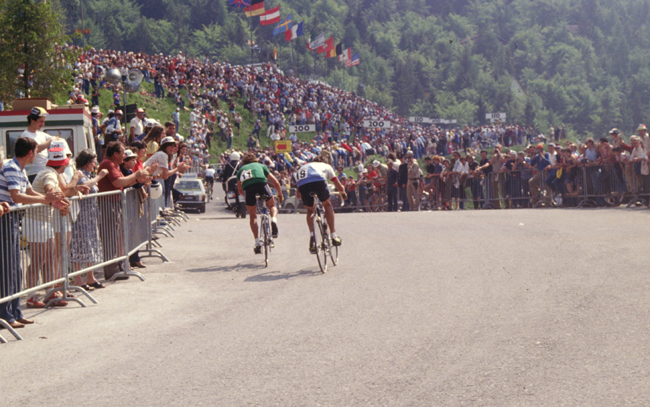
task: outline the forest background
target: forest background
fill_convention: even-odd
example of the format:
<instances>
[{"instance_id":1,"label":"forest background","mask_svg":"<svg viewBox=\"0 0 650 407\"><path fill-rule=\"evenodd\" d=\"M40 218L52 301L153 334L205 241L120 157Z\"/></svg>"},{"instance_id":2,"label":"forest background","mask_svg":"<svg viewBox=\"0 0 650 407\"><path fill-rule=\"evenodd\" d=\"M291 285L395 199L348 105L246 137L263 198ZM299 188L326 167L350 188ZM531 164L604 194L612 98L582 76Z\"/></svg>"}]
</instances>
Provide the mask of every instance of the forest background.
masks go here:
<instances>
[{"instance_id":1,"label":"forest background","mask_svg":"<svg viewBox=\"0 0 650 407\"><path fill-rule=\"evenodd\" d=\"M266 0L266 9L279 5L283 18L291 13L294 23L304 21L304 33L323 33L359 53L361 62L357 67L347 68L335 58L327 58L306 49L306 36L286 43L283 35L272 36L272 27L259 26L259 17L247 18L240 9L229 6L226 0L55 0L62 16L64 32L72 35L76 29L90 28L90 35L71 39L75 44L107 49L150 53L176 54L181 51L190 56L202 57L208 54L213 61L228 61L235 64L257 63L272 58L274 47L278 49L278 64L286 73L291 69L304 79L316 79L359 94L405 116L456 119L460 125L486 123L485 113L506 112L508 122L532 126L545 134L550 126L565 125L571 133L584 137L604 135L612 126L629 133L647 119L650 100L650 0L472 0Z\"/></svg>"}]
</instances>

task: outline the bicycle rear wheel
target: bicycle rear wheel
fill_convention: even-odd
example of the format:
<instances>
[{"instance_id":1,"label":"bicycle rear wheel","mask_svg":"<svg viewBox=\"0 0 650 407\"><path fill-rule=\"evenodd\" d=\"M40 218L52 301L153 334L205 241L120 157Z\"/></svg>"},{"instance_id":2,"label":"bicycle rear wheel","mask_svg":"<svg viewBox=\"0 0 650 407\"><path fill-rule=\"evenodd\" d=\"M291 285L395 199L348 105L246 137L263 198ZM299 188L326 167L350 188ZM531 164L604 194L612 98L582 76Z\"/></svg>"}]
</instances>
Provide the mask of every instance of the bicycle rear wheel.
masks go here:
<instances>
[{"instance_id":1,"label":"bicycle rear wheel","mask_svg":"<svg viewBox=\"0 0 650 407\"><path fill-rule=\"evenodd\" d=\"M264 249L264 253L265 267L268 267L268 260L270 249L269 244L270 246L270 239L269 230L268 217L265 215L263 215L261 221L262 236Z\"/></svg>"},{"instance_id":2,"label":"bicycle rear wheel","mask_svg":"<svg viewBox=\"0 0 650 407\"><path fill-rule=\"evenodd\" d=\"M317 256L318 262L320 268L322 273L327 273L327 258L328 254L327 251L328 245L326 239L326 232L323 227L323 223L318 213L314 218L314 237L316 241Z\"/></svg>"}]
</instances>

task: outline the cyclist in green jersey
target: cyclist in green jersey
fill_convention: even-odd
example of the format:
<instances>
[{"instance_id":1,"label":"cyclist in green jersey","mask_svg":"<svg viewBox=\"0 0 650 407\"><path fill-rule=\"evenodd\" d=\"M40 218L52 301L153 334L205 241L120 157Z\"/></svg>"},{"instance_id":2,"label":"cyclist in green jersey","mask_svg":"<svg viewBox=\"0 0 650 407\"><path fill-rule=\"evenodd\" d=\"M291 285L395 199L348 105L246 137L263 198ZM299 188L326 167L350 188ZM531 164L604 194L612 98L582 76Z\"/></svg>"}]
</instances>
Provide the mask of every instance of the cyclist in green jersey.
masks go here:
<instances>
[{"instance_id":1,"label":"cyclist in green jersey","mask_svg":"<svg viewBox=\"0 0 650 407\"><path fill-rule=\"evenodd\" d=\"M276 218L278 210L275 204L275 200L267 182L270 181L277 193L278 202L281 204L284 198L281 190L281 186L277 179L272 175L267 167L262 164L258 163L256 156L251 153L247 153L242 160L242 166L238 171L236 176L239 193L245 196L245 201L248 212L250 216L250 226L255 238L254 252L260 255L262 243L258 235L257 212L257 202L256 195L265 200L271 216L271 221L272 237L277 239L278 233L277 220Z\"/></svg>"}]
</instances>

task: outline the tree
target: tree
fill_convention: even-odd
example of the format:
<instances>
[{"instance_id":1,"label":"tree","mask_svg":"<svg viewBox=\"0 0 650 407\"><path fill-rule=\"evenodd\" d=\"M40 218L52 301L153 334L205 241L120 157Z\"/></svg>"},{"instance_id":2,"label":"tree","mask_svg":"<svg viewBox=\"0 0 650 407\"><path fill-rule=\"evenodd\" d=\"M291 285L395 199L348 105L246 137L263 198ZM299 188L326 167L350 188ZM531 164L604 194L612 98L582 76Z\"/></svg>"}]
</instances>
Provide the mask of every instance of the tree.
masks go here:
<instances>
[{"instance_id":1,"label":"tree","mask_svg":"<svg viewBox=\"0 0 650 407\"><path fill-rule=\"evenodd\" d=\"M3 3L0 8L0 99L10 102L19 92L28 97L42 96L53 99L69 87L66 82L70 77L70 70L66 65L78 57L74 51L60 48L57 44L63 44L70 39L63 34L60 18L56 3L46 2L35 3L30 0L16 0Z\"/></svg>"}]
</instances>

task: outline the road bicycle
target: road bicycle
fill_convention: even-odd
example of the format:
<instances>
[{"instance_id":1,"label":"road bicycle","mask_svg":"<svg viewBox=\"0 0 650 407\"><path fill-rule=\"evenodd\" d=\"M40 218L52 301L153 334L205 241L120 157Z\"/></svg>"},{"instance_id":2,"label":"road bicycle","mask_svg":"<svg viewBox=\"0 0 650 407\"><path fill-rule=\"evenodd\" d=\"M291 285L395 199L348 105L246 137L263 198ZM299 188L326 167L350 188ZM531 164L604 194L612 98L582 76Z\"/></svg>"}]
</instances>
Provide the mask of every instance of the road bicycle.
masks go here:
<instances>
[{"instance_id":1,"label":"road bicycle","mask_svg":"<svg viewBox=\"0 0 650 407\"><path fill-rule=\"evenodd\" d=\"M258 237L261 239L264 252L265 267L268 267L269 255L274 245L272 238L271 225L271 220L270 215L265 203L269 197L256 195L257 203L258 226L259 228Z\"/></svg>"},{"instance_id":2,"label":"road bicycle","mask_svg":"<svg viewBox=\"0 0 650 407\"><path fill-rule=\"evenodd\" d=\"M314 233L314 238L316 242L316 253L320 269L322 273L326 273L328 268L327 259L329 256L333 265L336 266L339 258L337 246L333 246L331 240L329 230L325 216L325 211L315 192L310 195L314 198L314 215L312 220L312 224Z\"/></svg>"}]
</instances>

